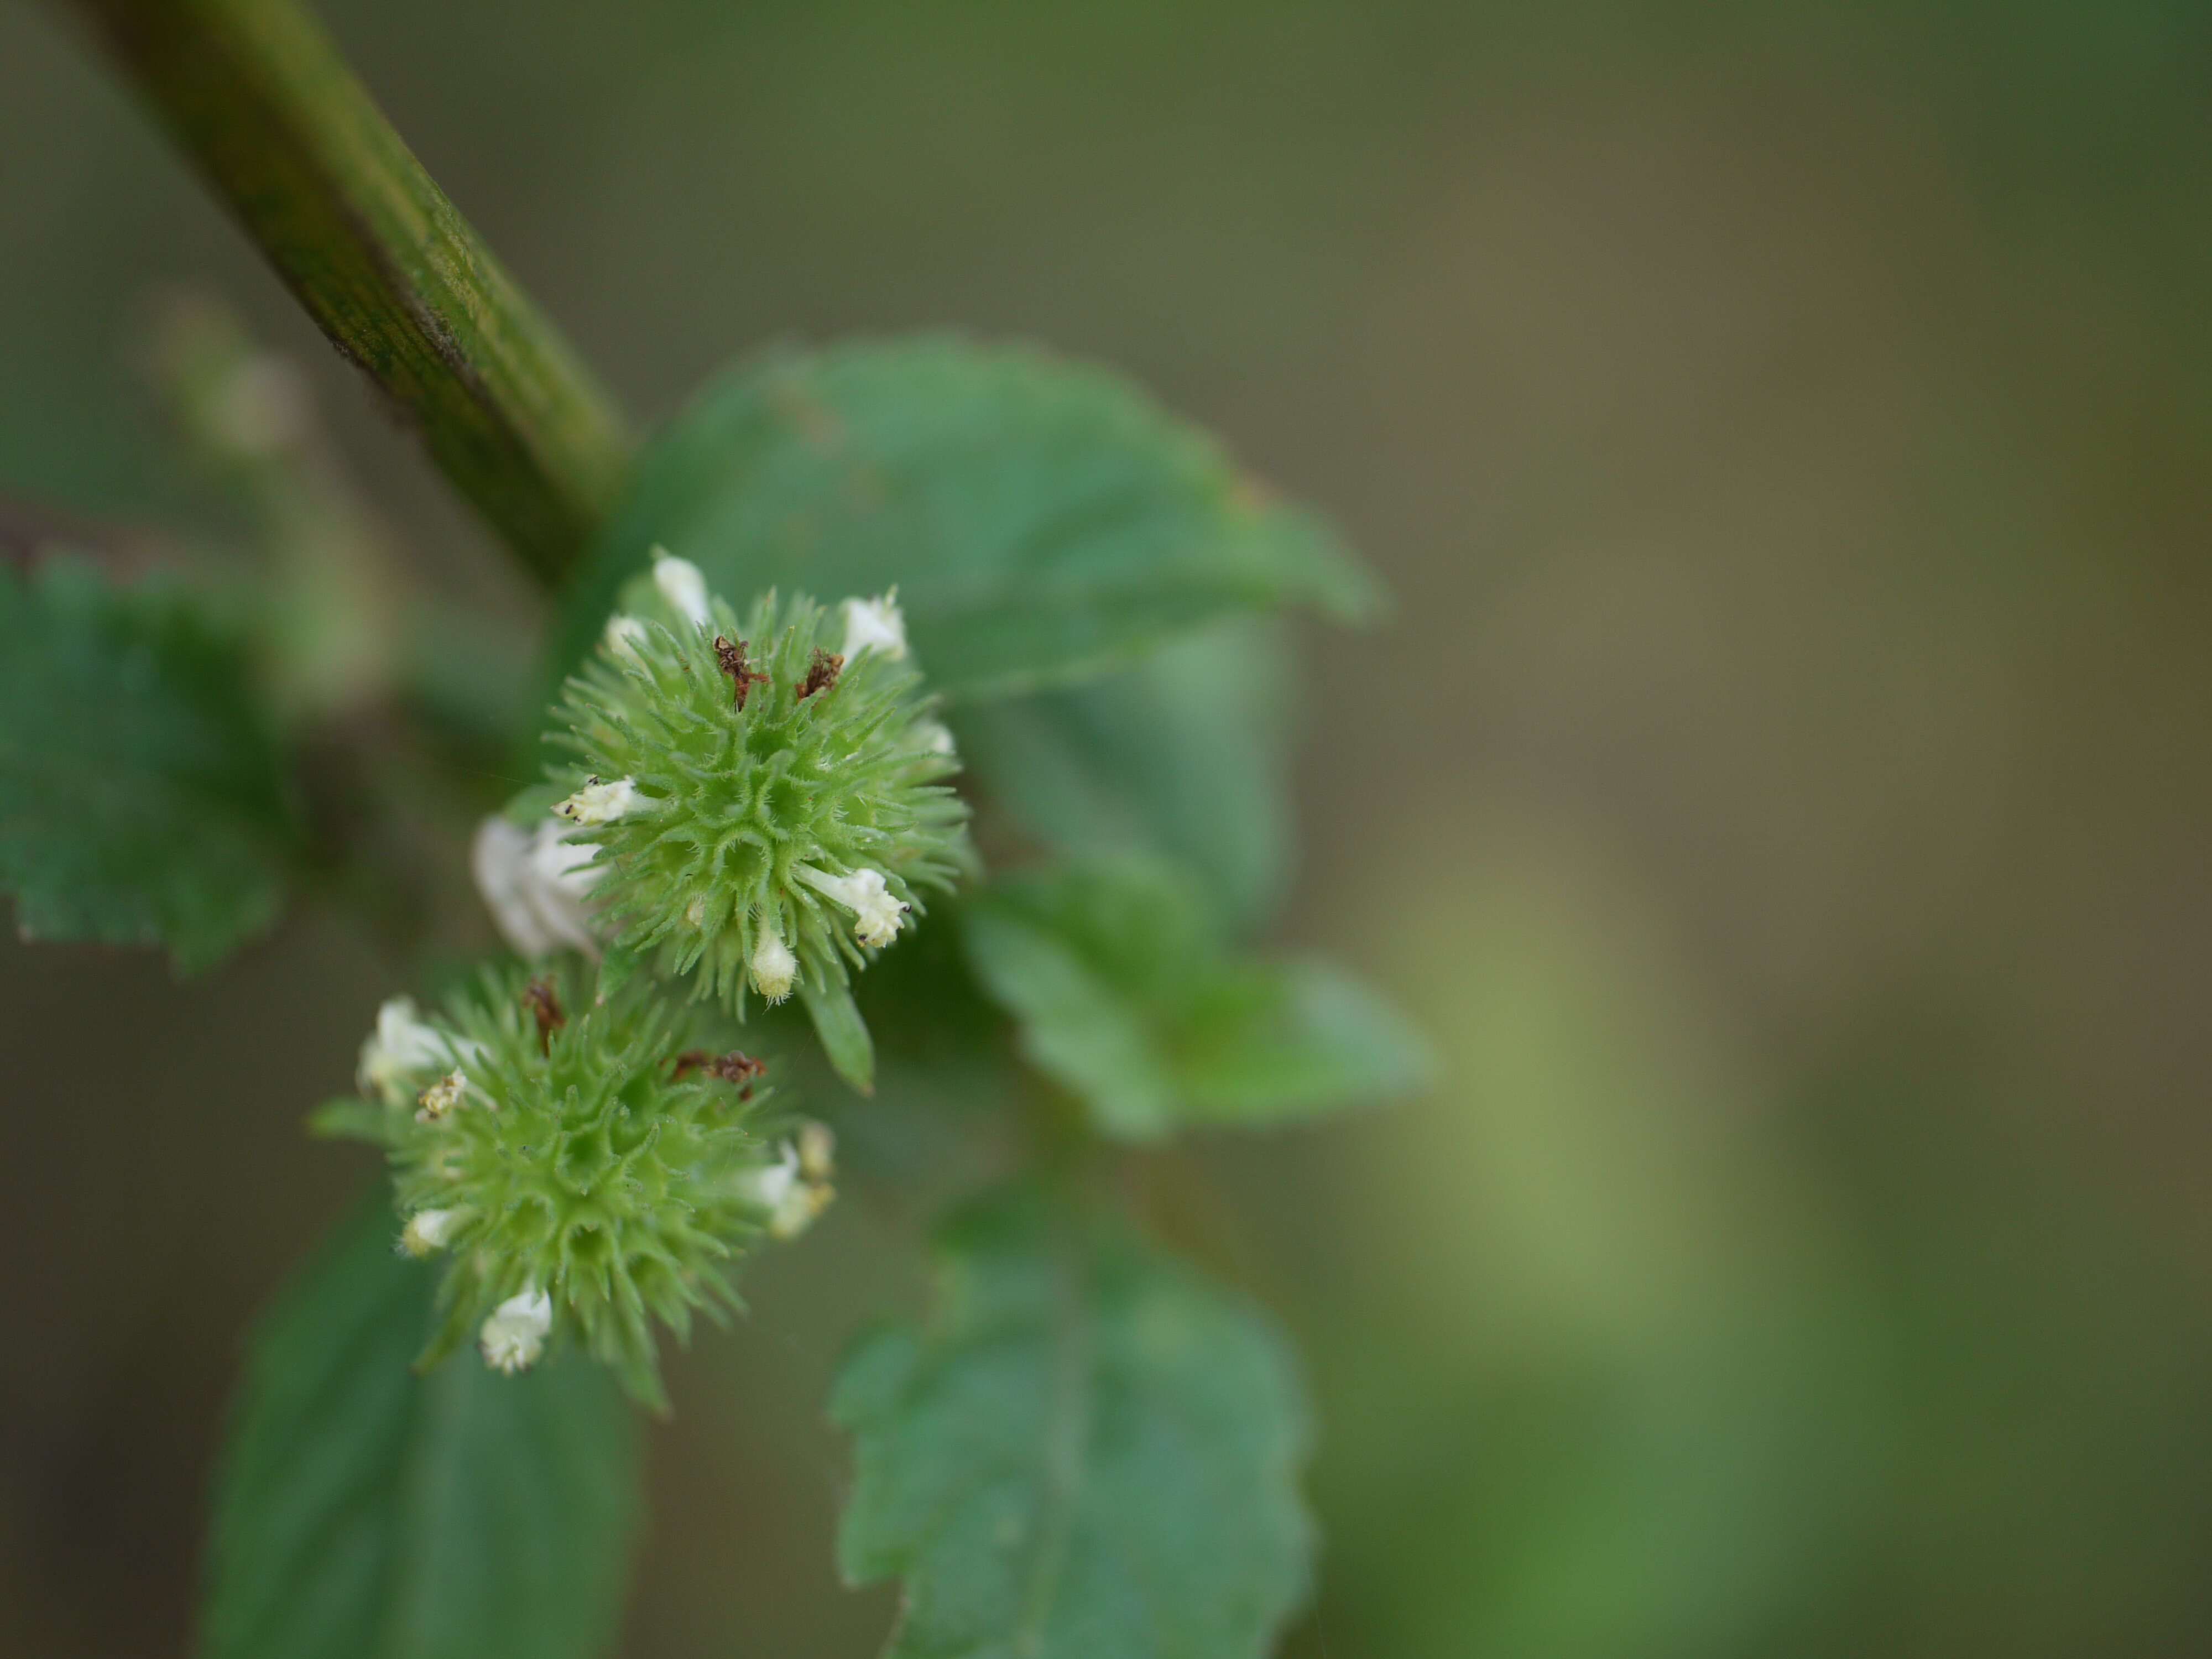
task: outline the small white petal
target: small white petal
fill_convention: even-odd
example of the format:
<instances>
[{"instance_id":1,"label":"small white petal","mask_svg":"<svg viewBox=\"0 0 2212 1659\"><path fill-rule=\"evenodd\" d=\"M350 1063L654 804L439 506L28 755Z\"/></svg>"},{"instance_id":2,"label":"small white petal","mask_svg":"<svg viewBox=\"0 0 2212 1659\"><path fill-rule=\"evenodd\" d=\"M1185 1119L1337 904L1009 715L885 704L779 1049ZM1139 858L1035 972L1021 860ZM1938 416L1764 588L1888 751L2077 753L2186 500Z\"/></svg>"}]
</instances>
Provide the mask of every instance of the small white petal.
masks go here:
<instances>
[{"instance_id":1,"label":"small white petal","mask_svg":"<svg viewBox=\"0 0 2212 1659\"><path fill-rule=\"evenodd\" d=\"M559 888L565 895L580 900L589 893L603 872L594 862L599 848L597 842L572 839L573 832L562 825L549 822L537 826L532 835L528 857L529 868L537 879Z\"/></svg>"},{"instance_id":2,"label":"small white petal","mask_svg":"<svg viewBox=\"0 0 2212 1659\"><path fill-rule=\"evenodd\" d=\"M399 997L388 1000L380 1008L375 1032L362 1046L357 1075L361 1088L393 1106L404 1105L415 1093L420 1079L448 1068L456 1056L456 1046L437 1030L422 1020L411 999Z\"/></svg>"},{"instance_id":3,"label":"small white petal","mask_svg":"<svg viewBox=\"0 0 2212 1659\"><path fill-rule=\"evenodd\" d=\"M396 1066L416 1069L437 1063L444 1049L436 1030L421 1019L413 1000L403 996L387 1000L380 1006L375 1032L370 1042Z\"/></svg>"},{"instance_id":4,"label":"small white petal","mask_svg":"<svg viewBox=\"0 0 2212 1659\"><path fill-rule=\"evenodd\" d=\"M656 546L653 574L657 588L673 610L696 625L704 627L710 621L707 592L702 571L692 562L670 555Z\"/></svg>"},{"instance_id":5,"label":"small white petal","mask_svg":"<svg viewBox=\"0 0 2212 1659\"><path fill-rule=\"evenodd\" d=\"M778 1161L751 1172L746 1195L768 1212L767 1231L777 1240L790 1240L802 1234L834 1198L834 1191L823 1180L814 1177L805 1169L805 1154L789 1140L781 1146Z\"/></svg>"},{"instance_id":6,"label":"small white petal","mask_svg":"<svg viewBox=\"0 0 2212 1659\"><path fill-rule=\"evenodd\" d=\"M632 779L626 777L608 783L594 778L555 806L554 813L580 825L594 826L616 821L638 808L647 799L639 793Z\"/></svg>"},{"instance_id":7,"label":"small white petal","mask_svg":"<svg viewBox=\"0 0 2212 1659\"><path fill-rule=\"evenodd\" d=\"M551 1302L547 1295L532 1289L502 1303L480 1328L479 1346L488 1365L507 1375L529 1368L541 1354L551 1322Z\"/></svg>"},{"instance_id":8,"label":"small white petal","mask_svg":"<svg viewBox=\"0 0 2212 1659\"><path fill-rule=\"evenodd\" d=\"M535 905L526 897L525 888L531 878L530 862L533 834L496 815L483 821L471 845L471 870L481 896L501 934L518 954L530 958L548 954L556 943L541 926Z\"/></svg>"},{"instance_id":9,"label":"small white petal","mask_svg":"<svg viewBox=\"0 0 2212 1659\"><path fill-rule=\"evenodd\" d=\"M646 626L639 618L622 613L616 613L609 617L604 637L605 647L610 653L636 658L640 655L649 637Z\"/></svg>"},{"instance_id":10,"label":"small white petal","mask_svg":"<svg viewBox=\"0 0 2212 1659\"><path fill-rule=\"evenodd\" d=\"M800 1164L796 1147L787 1140L780 1147L777 1161L752 1171L747 1184L749 1196L756 1202L772 1210L785 1202L800 1178Z\"/></svg>"},{"instance_id":11,"label":"small white petal","mask_svg":"<svg viewBox=\"0 0 2212 1659\"><path fill-rule=\"evenodd\" d=\"M594 956L599 947L590 926L589 894L602 872L592 863L599 850L596 843L570 840L568 825L550 819L531 831L495 816L481 824L472 848L471 866L478 889L501 934L520 956L538 957L566 946Z\"/></svg>"},{"instance_id":12,"label":"small white petal","mask_svg":"<svg viewBox=\"0 0 2212 1659\"><path fill-rule=\"evenodd\" d=\"M956 754L956 745L952 732L941 722L932 720L918 722L915 729L915 746L929 753L949 756Z\"/></svg>"},{"instance_id":13,"label":"small white petal","mask_svg":"<svg viewBox=\"0 0 2212 1659\"><path fill-rule=\"evenodd\" d=\"M750 958L749 964L753 988L771 1003L781 1002L790 994L794 984L798 965L796 958L779 933L772 928L763 927Z\"/></svg>"},{"instance_id":14,"label":"small white petal","mask_svg":"<svg viewBox=\"0 0 2212 1659\"><path fill-rule=\"evenodd\" d=\"M797 1143L799 1167L806 1180L818 1183L827 1182L834 1173L835 1135L830 1126L818 1121L809 1120L801 1126Z\"/></svg>"},{"instance_id":15,"label":"small white petal","mask_svg":"<svg viewBox=\"0 0 2212 1659\"><path fill-rule=\"evenodd\" d=\"M842 605L847 629L842 653L848 665L867 650L879 650L890 659L904 659L908 649L902 614L896 602L896 587L874 599L847 599Z\"/></svg>"},{"instance_id":16,"label":"small white petal","mask_svg":"<svg viewBox=\"0 0 2212 1659\"><path fill-rule=\"evenodd\" d=\"M401 1246L408 1255L421 1259L445 1248L465 1216L458 1208L428 1208L417 1212L409 1218L401 1237Z\"/></svg>"}]
</instances>

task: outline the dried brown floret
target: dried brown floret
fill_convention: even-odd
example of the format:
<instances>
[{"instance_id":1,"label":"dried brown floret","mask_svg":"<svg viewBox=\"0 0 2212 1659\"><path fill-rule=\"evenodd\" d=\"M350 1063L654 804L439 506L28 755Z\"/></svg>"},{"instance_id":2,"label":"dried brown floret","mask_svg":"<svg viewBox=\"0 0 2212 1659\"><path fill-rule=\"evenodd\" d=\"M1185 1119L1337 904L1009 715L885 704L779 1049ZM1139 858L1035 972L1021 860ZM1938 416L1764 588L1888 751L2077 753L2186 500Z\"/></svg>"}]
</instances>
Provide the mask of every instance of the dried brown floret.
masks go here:
<instances>
[{"instance_id":1,"label":"dried brown floret","mask_svg":"<svg viewBox=\"0 0 2212 1659\"><path fill-rule=\"evenodd\" d=\"M696 1070L738 1087L741 1099L750 1099L752 1079L765 1073L763 1063L737 1050L718 1055L701 1048L683 1051L673 1061L673 1079L680 1079Z\"/></svg>"},{"instance_id":2,"label":"dried brown floret","mask_svg":"<svg viewBox=\"0 0 2212 1659\"><path fill-rule=\"evenodd\" d=\"M767 683L767 675L751 668L748 659L748 644L741 639L733 642L719 634L713 643L716 657L722 671L733 682L735 708L743 711L751 686Z\"/></svg>"},{"instance_id":3,"label":"dried brown floret","mask_svg":"<svg viewBox=\"0 0 2212 1659\"><path fill-rule=\"evenodd\" d=\"M826 690L835 685L846 659L842 655L832 653L817 646L813 650L808 672L798 690L798 699L802 701L819 691Z\"/></svg>"},{"instance_id":4,"label":"dried brown floret","mask_svg":"<svg viewBox=\"0 0 2212 1659\"><path fill-rule=\"evenodd\" d=\"M542 1053L549 1053L551 1034L567 1022L552 981L546 977L532 981L524 991L522 1000L536 1018Z\"/></svg>"}]
</instances>

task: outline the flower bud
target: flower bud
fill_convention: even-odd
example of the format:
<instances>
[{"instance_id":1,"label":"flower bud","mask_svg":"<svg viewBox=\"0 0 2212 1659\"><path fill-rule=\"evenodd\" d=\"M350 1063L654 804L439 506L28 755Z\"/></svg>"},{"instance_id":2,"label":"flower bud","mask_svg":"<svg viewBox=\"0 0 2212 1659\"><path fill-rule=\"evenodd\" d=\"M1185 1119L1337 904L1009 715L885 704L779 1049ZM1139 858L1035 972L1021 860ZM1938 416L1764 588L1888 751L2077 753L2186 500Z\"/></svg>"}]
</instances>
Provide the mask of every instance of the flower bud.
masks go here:
<instances>
[{"instance_id":1,"label":"flower bud","mask_svg":"<svg viewBox=\"0 0 2212 1659\"><path fill-rule=\"evenodd\" d=\"M799 963L779 933L768 927L762 930L748 963L753 988L772 1004L784 1000L793 990Z\"/></svg>"},{"instance_id":2,"label":"flower bud","mask_svg":"<svg viewBox=\"0 0 2212 1659\"><path fill-rule=\"evenodd\" d=\"M842 605L846 631L841 653L848 663L854 662L862 653L877 649L893 659L904 659L908 649L902 614L896 603L896 587L873 599L848 599Z\"/></svg>"},{"instance_id":3,"label":"flower bud","mask_svg":"<svg viewBox=\"0 0 2212 1659\"><path fill-rule=\"evenodd\" d=\"M711 620L704 579L698 567L688 561L669 555L664 549L654 548L653 580L663 598L676 612L696 626L704 627Z\"/></svg>"},{"instance_id":4,"label":"flower bud","mask_svg":"<svg viewBox=\"0 0 2212 1659\"><path fill-rule=\"evenodd\" d=\"M637 617L617 612L609 617L605 632L604 643L611 654L628 654L634 657L648 637L645 624Z\"/></svg>"},{"instance_id":5,"label":"flower bud","mask_svg":"<svg viewBox=\"0 0 2212 1659\"><path fill-rule=\"evenodd\" d=\"M445 1248L465 1216L464 1211L453 1208L428 1208L417 1212L406 1221L401 1237L401 1247L407 1255L420 1260Z\"/></svg>"},{"instance_id":6,"label":"flower bud","mask_svg":"<svg viewBox=\"0 0 2212 1659\"><path fill-rule=\"evenodd\" d=\"M490 1368L509 1375L528 1369L539 1357L550 1328L552 1307L550 1297L532 1288L501 1303L482 1323L478 1342L485 1362Z\"/></svg>"},{"instance_id":7,"label":"flower bud","mask_svg":"<svg viewBox=\"0 0 2212 1659\"><path fill-rule=\"evenodd\" d=\"M834 1174L835 1135L829 1125L810 1119L802 1125L797 1140L797 1153L801 1174L809 1182L827 1182Z\"/></svg>"}]
</instances>

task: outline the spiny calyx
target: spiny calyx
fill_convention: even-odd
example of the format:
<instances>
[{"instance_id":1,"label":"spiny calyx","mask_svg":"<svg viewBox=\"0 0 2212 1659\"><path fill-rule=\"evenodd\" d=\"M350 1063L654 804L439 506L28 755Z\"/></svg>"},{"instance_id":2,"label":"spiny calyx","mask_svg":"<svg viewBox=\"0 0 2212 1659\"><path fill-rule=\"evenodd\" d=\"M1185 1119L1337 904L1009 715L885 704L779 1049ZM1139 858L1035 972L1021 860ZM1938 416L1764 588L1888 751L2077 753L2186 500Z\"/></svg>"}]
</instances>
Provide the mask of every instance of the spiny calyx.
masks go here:
<instances>
[{"instance_id":1,"label":"spiny calyx","mask_svg":"<svg viewBox=\"0 0 2212 1659\"><path fill-rule=\"evenodd\" d=\"M787 1155L763 1133L776 1122L760 1061L701 1045L694 1013L636 985L600 1000L594 972L576 960L533 980L520 967L492 971L426 1020L404 1002L389 1005L363 1057L364 1082L381 1103L373 1133L388 1147L405 1225L398 1247L418 1257L445 1254L441 1324L423 1358L432 1362L475 1334L487 1364L507 1372L528 1367L550 1340L565 1331L614 1369L634 1396L662 1407L654 1322L687 1338L695 1308L718 1318L738 1304L730 1274L739 1255L763 1229L788 1237L793 1200Z\"/></svg>"},{"instance_id":2,"label":"spiny calyx","mask_svg":"<svg viewBox=\"0 0 2212 1659\"><path fill-rule=\"evenodd\" d=\"M744 1017L749 994L774 1002L799 992L841 1072L865 1088L869 1070L865 1031L850 1006L849 977L907 926L926 891L947 889L969 861L964 805L946 783L959 767L905 650L902 622L892 599L846 601L842 621L805 596L759 598L743 618L706 591L694 567L664 556L653 572L668 623L617 616L592 661L567 684L549 741L575 757L551 775L569 794L554 808L596 845L598 924L615 957L650 963Z\"/></svg>"}]
</instances>

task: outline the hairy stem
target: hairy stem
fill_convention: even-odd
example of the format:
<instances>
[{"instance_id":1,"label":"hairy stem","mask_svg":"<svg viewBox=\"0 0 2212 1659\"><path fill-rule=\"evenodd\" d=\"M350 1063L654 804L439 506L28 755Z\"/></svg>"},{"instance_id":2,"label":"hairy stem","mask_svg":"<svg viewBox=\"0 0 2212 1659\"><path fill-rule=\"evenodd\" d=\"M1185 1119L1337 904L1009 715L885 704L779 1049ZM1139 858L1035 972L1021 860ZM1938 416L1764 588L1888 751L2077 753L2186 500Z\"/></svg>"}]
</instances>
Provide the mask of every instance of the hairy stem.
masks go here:
<instances>
[{"instance_id":1,"label":"hairy stem","mask_svg":"<svg viewBox=\"0 0 2212 1659\"><path fill-rule=\"evenodd\" d=\"M514 283L398 137L316 22L292 0L65 0L82 15L342 354L366 372L416 427L439 466L537 572L550 582L569 568L610 507L625 477L632 447L622 414L563 339Z\"/></svg>"}]
</instances>

